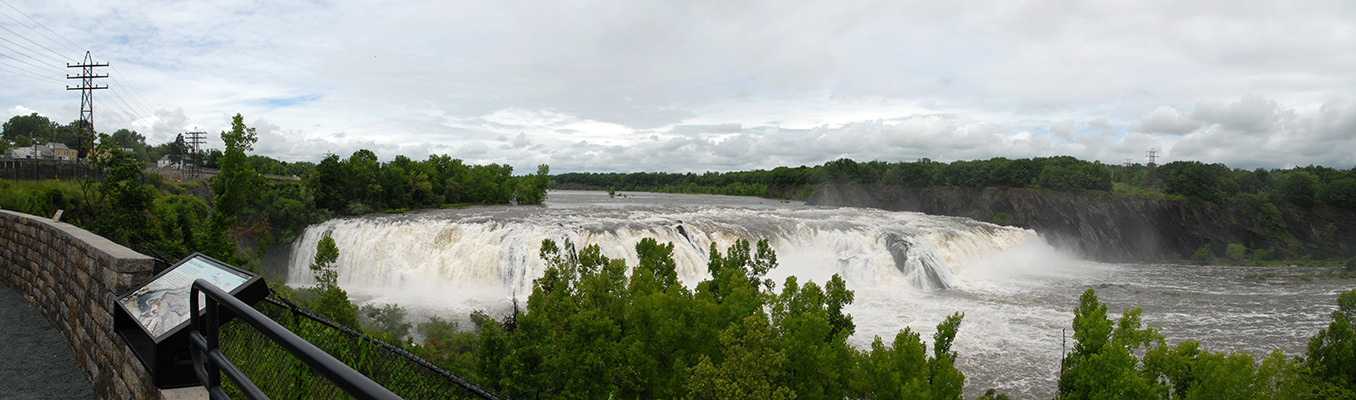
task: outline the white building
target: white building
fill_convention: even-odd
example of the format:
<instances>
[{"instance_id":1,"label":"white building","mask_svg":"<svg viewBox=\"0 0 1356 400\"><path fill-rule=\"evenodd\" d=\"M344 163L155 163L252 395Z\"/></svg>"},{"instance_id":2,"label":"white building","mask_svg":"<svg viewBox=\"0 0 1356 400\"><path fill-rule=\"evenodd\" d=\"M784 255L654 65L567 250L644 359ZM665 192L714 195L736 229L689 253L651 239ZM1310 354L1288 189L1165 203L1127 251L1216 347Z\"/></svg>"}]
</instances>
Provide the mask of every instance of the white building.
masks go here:
<instances>
[{"instance_id":1,"label":"white building","mask_svg":"<svg viewBox=\"0 0 1356 400\"><path fill-rule=\"evenodd\" d=\"M181 159L180 162L176 163L171 160L169 155L165 155L157 161L157 167L161 168L174 169L179 169L182 167L188 166L187 165L186 159Z\"/></svg>"}]
</instances>

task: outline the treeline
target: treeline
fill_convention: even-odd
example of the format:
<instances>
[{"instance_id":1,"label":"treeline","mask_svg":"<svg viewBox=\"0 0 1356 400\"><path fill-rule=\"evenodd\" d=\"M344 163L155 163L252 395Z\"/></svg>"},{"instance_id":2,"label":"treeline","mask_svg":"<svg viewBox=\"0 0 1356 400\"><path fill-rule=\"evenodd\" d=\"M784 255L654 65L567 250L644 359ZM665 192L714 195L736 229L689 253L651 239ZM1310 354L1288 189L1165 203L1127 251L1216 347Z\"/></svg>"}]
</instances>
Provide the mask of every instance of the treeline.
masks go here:
<instances>
[{"instance_id":1,"label":"treeline","mask_svg":"<svg viewBox=\"0 0 1356 400\"><path fill-rule=\"evenodd\" d=\"M793 178L777 179L772 171L758 170L754 171L721 173L717 172L707 172L703 174L687 173L646 172L630 173L569 173L552 176L554 188L574 190L604 190L699 194L709 194L747 196L762 196L768 191L768 187L784 180L794 180ZM792 169L783 167L776 170L776 174L784 174ZM799 171L810 171L811 169L800 166Z\"/></svg>"},{"instance_id":2,"label":"treeline","mask_svg":"<svg viewBox=\"0 0 1356 400\"><path fill-rule=\"evenodd\" d=\"M468 330L436 317L416 328L427 337L423 345L408 340L410 328L400 307L319 306L349 315L336 318L362 325L369 334L391 341L457 375L519 399L602 398L919 399L960 399L966 376L954 366L960 354L950 349L964 316L956 312L941 322L930 344L907 327L891 338L876 337L869 348L855 349L845 342L855 329L852 316L842 311L855 297L837 274L822 285L790 277L778 286L763 276L778 265L775 253L763 242L738 241L723 253L713 245L707 268L712 277L690 290L677 281L671 245L646 238L635 246L638 262L629 269L623 260L606 258L595 244L577 252L573 245L544 240L539 254L549 267L535 282L525 308L495 319L478 311L471 316L472 325ZM1142 325L1140 308L1127 309L1114 321L1091 289L1086 290L1073 314L1073 347L1060 363L1059 398L1203 399L1208 398L1247 399L1255 398L1356 399L1356 289L1339 295L1330 325L1311 339L1304 357L1287 357L1276 348L1264 353L1209 352L1195 339L1169 346L1157 328ZM318 270L318 282L331 280L329 273ZM1007 398L990 390L982 398Z\"/></svg>"},{"instance_id":3,"label":"treeline","mask_svg":"<svg viewBox=\"0 0 1356 400\"><path fill-rule=\"evenodd\" d=\"M957 161L949 164L924 159L914 162L887 163L882 161L858 162L844 158L813 167L779 167L774 169L724 173L708 172L703 174L637 173L573 173L557 175L552 178L557 188L572 189L647 191L704 194L724 194L805 199L813 192L813 187L826 183L855 183L865 185L894 185L912 187L952 186L963 187L1001 187L1034 188L1057 191L1112 191L1111 171L1104 164L1062 156L1047 158L1019 159L996 158L980 161Z\"/></svg>"},{"instance_id":4,"label":"treeline","mask_svg":"<svg viewBox=\"0 0 1356 400\"><path fill-rule=\"evenodd\" d=\"M1113 170L1118 181L1133 187L1146 187L1160 190L1166 194L1223 205L1265 202L1293 205L1306 208L1321 204L1352 209L1356 209L1356 169L1342 170L1313 165L1288 169L1231 169L1223 164L1208 164L1192 161L1177 161L1152 169L1137 165L1129 167L1115 166Z\"/></svg>"},{"instance_id":5,"label":"treeline","mask_svg":"<svg viewBox=\"0 0 1356 400\"><path fill-rule=\"evenodd\" d=\"M1232 169L1223 164L1209 164L1193 161L1178 161L1152 167L1140 164L1118 165L1082 160L1067 156L1014 159L1001 158L945 163L923 159L911 162L858 162L844 158L818 166L721 173L569 173L553 176L554 187L561 189L615 190L805 198L819 185L853 183L867 186L890 185L907 187L1027 188L1063 192L1112 192L1128 195L1171 198L1209 202L1219 205L1241 205L1264 208L1284 204L1307 208L1317 205L1356 209L1356 169L1341 170L1322 166L1299 167L1287 169Z\"/></svg>"},{"instance_id":6,"label":"treeline","mask_svg":"<svg viewBox=\"0 0 1356 400\"><path fill-rule=\"evenodd\" d=\"M481 165L469 165L445 155L431 155L426 161L414 161L404 156L396 156L391 162L379 163L375 154L367 150L359 150L346 159L330 154L302 177L305 185L314 194L316 206L339 215L361 214L377 210L401 210L413 208L437 207L448 204L541 204L545 199L550 180L548 165L539 165L535 175L514 177L512 166L495 164Z\"/></svg>"}]
</instances>

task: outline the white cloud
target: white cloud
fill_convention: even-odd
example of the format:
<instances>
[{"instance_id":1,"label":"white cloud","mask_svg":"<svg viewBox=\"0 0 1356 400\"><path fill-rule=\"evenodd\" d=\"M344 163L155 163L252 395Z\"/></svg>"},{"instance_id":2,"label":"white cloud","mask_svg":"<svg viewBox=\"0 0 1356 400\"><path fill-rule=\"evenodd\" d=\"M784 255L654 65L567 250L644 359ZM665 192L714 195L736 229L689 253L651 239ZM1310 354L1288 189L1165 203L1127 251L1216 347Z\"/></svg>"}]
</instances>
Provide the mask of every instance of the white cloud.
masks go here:
<instances>
[{"instance_id":1,"label":"white cloud","mask_svg":"<svg viewBox=\"0 0 1356 400\"><path fill-rule=\"evenodd\" d=\"M1175 108L1167 106L1162 106L1142 117L1137 125L1130 131L1150 133L1162 133L1174 135L1182 135L1196 130L1201 127L1201 122L1193 120L1192 116L1180 114Z\"/></svg>"},{"instance_id":2,"label":"white cloud","mask_svg":"<svg viewBox=\"0 0 1356 400\"><path fill-rule=\"evenodd\" d=\"M1050 131L1051 134L1066 140L1072 140L1074 137L1074 133L1075 121L1071 119L1068 119L1055 124L1051 126Z\"/></svg>"},{"instance_id":3,"label":"white cloud","mask_svg":"<svg viewBox=\"0 0 1356 400\"><path fill-rule=\"evenodd\" d=\"M820 163L839 157L888 160L1019 157L1067 154L1117 163L1155 146L1173 154L1254 166L1347 162L1340 148L1352 134L1352 105L1339 99L1356 97L1356 58L1346 56L1356 45L1356 3L1243 0L1225 5L1164 2L944 2L852 0L830 4L774 2L495 2L418 0L387 5L364 2L88 2L53 0L14 5L116 67L110 91L95 93L98 129L136 128L156 143L195 127L216 136L237 112L260 124L259 153L284 159L316 161L329 152L344 155L365 147L383 158L441 153L516 166L521 172L545 161L556 170L722 170ZM29 68L0 58L0 109L42 113L64 123L79 115L79 95L51 82L12 75L5 68ZM64 67L33 71L63 82ZM0 24L32 37L26 29L0 17ZM70 58L64 43L47 43Z\"/></svg>"}]
</instances>

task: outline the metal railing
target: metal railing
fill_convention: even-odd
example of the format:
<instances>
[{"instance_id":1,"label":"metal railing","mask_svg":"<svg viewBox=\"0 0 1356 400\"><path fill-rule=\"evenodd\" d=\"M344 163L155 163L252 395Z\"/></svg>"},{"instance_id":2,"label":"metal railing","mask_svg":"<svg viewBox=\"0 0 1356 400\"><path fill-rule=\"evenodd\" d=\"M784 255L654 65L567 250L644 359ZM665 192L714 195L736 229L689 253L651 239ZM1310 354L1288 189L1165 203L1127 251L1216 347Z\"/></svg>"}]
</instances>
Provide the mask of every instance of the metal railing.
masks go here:
<instances>
[{"instance_id":1,"label":"metal railing","mask_svg":"<svg viewBox=\"0 0 1356 400\"><path fill-rule=\"evenodd\" d=\"M190 337L195 373L206 388L212 399L230 399L222 388L220 375L224 372L234 385L249 399L266 399L269 398L220 351L220 323L223 319L223 311L241 319L351 396L357 399L401 399L397 395L293 333L230 294L203 279L198 279L192 285L190 295L191 328ZM199 292L206 295L206 308L199 311Z\"/></svg>"}]
</instances>

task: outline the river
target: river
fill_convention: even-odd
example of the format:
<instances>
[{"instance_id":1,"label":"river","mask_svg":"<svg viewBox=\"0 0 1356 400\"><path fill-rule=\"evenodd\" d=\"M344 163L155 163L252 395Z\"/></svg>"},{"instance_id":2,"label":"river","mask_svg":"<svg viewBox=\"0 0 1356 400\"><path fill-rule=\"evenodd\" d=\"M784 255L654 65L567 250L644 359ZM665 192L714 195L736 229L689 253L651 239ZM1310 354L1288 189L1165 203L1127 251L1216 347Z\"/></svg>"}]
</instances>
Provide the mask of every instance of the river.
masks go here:
<instances>
[{"instance_id":1,"label":"river","mask_svg":"<svg viewBox=\"0 0 1356 400\"><path fill-rule=\"evenodd\" d=\"M849 343L866 348L876 335L889 342L901 328L910 327L930 343L937 323L954 311L966 314L953 348L959 353L958 366L965 374L967 399L993 387L1015 398L1051 398L1055 394L1061 350L1072 345L1070 325L1079 294L1093 286L1116 318L1125 307L1142 306L1144 323L1160 327L1170 343L1196 338L1208 350L1268 352L1275 347L1293 355L1303 353L1308 338L1327 325L1337 294L1354 286L1350 280L1304 280L1294 276L1317 268L1121 264L1105 264L1075 259L1047 245L1036 232L959 218L870 209L811 207L798 202L742 197L621 192L615 199L602 192L551 191L544 207L483 206L337 219L311 226L292 248L288 282L296 287L314 284L308 266L319 238L329 234L339 247L339 285L363 303L399 303L417 324L433 315L460 320L477 308L498 316L508 311L513 298L525 299L545 265L537 256L542 239L574 243L580 247L598 243L605 255L635 264L634 244L645 237L674 243L680 279L690 287L708 277L705 271L706 252L713 241L722 250L739 238L770 240L782 265L767 275L780 283L790 274L822 284L834 273L842 275L857 298L847 309L858 328ZM1263 280L1249 277L1270 273L1277 275Z\"/></svg>"}]
</instances>

